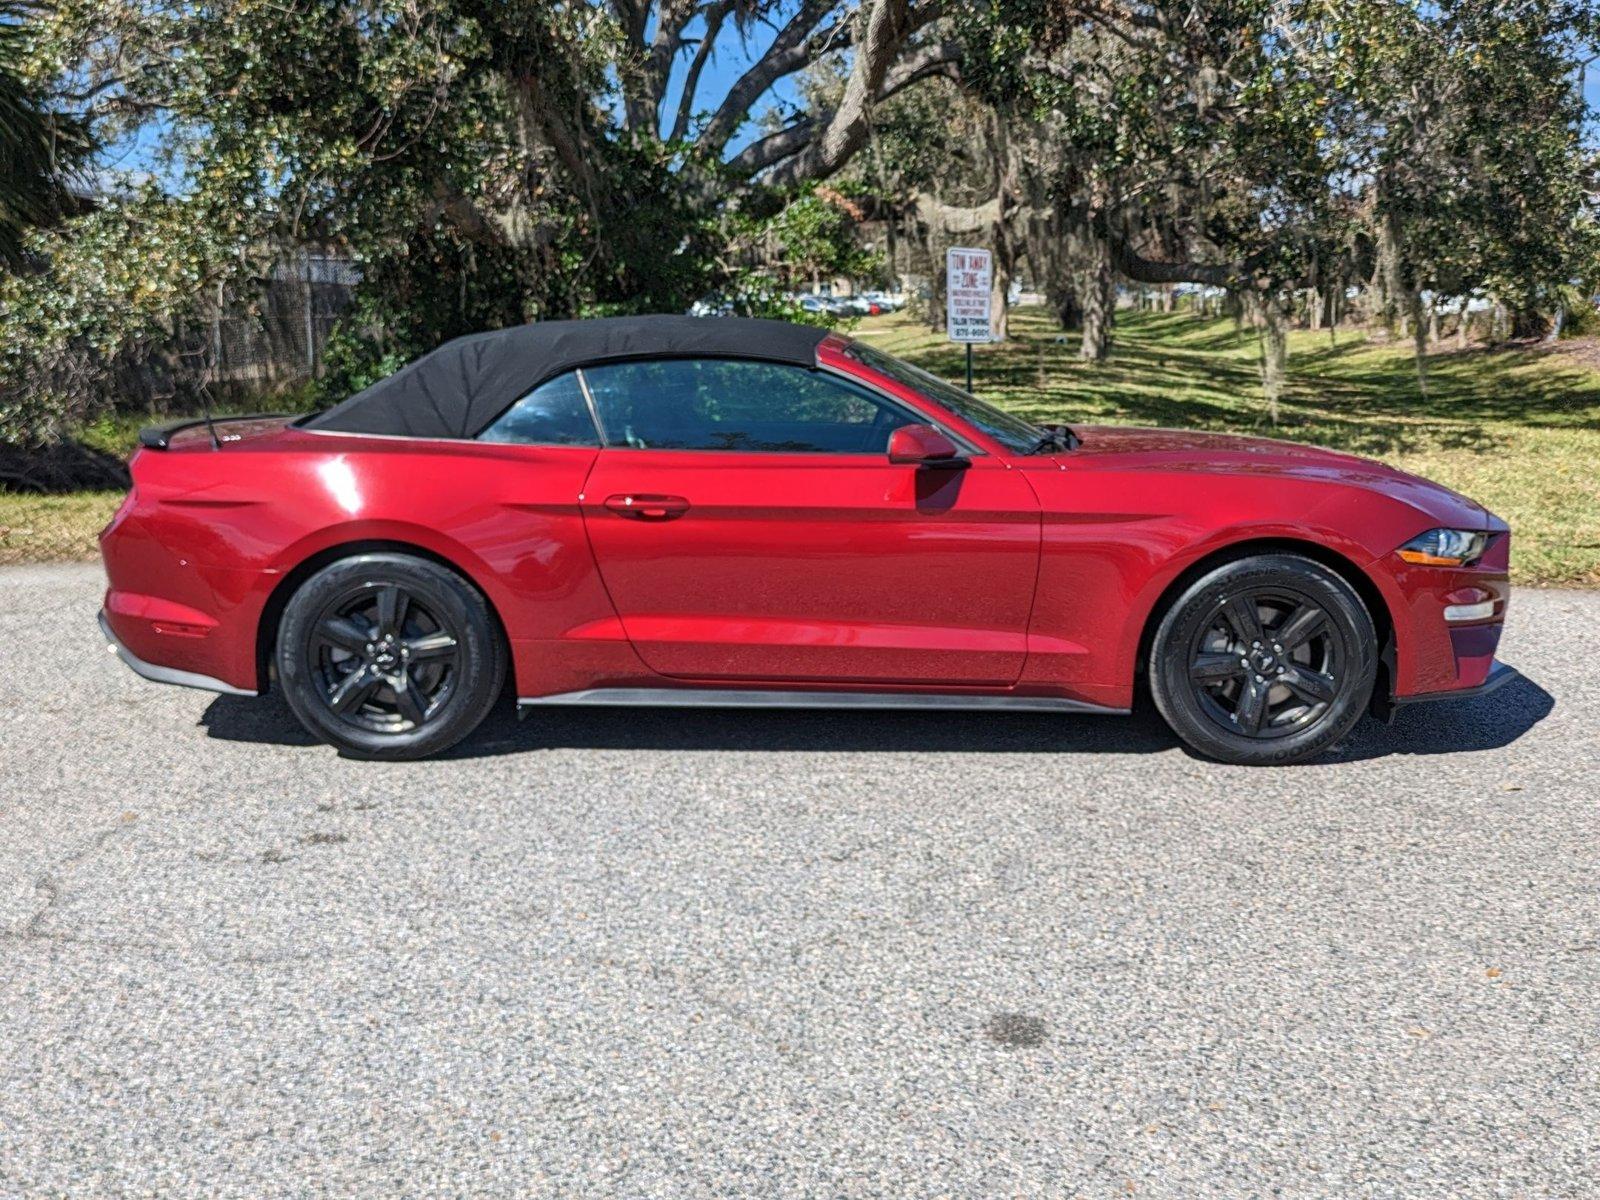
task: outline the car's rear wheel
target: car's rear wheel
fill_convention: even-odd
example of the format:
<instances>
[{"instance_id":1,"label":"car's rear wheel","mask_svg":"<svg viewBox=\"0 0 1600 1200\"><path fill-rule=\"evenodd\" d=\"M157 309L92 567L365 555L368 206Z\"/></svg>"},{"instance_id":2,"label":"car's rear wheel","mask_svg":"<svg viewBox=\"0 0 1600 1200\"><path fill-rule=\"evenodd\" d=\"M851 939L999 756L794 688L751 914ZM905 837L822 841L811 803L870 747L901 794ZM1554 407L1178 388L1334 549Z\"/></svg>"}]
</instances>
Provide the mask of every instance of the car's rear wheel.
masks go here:
<instances>
[{"instance_id":1,"label":"car's rear wheel","mask_svg":"<svg viewBox=\"0 0 1600 1200\"><path fill-rule=\"evenodd\" d=\"M430 561L399 553L370 553L337 561L308 578L294 593L281 616L276 649L278 677L290 707L310 732L353 756L386 759L412 759L438 753L459 742L481 723L501 691L506 658L483 596L455 573Z\"/></svg>"},{"instance_id":2,"label":"car's rear wheel","mask_svg":"<svg viewBox=\"0 0 1600 1200\"><path fill-rule=\"evenodd\" d=\"M1373 622L1358 594L1341 576L1321 564L1293 554L1268 554L1226 562L1197 579L1167 609L1152 640L1147 671L1156 708L1179 737L1199 753L1225 762L1248 765L1282 764L1309 758L1329 748L1350 730L1367 709L1376 672L1378 646Z\"/></svg>"}]
</instances>

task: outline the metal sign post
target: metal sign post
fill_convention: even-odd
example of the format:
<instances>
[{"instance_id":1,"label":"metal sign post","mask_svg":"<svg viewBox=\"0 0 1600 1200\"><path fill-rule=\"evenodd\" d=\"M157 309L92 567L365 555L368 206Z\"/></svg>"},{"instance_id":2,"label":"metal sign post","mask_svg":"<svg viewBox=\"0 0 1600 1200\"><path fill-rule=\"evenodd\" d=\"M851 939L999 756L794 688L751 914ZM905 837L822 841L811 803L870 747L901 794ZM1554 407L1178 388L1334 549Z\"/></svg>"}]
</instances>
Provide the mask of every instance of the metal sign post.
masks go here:
<instances>
[{"instance_id":1,"label":"metal sign post","mask_svg":"<svg viewBox=\"0 0 1600 1200\"><path fill-rule=\"evenodd\" d=\"M973 389L973 344L992 341L991 315L992 253L986 250L951 246L946 255L947 331L949 340L966 345L966 388L970 393Z\"/></svg>"}]
</instances>

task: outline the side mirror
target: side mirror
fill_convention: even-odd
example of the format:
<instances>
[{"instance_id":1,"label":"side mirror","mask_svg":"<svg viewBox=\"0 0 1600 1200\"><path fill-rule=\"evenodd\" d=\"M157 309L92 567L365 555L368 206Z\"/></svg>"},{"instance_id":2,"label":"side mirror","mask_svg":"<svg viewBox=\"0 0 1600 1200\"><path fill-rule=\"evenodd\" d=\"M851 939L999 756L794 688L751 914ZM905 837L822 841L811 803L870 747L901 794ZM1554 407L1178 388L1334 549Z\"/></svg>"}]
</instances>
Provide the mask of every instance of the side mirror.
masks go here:
<instances>
[{"instance_id":1,"label":"side mirror","mask_svg":"<svg viewBox=\"0 0 1600 1200\"><path fill-rule=\"evenodd\" d=\"M970 465L969 460L960 456L957 446L944 434L932 425L907 425L894 430L889 437L888 458L891 463L916 465L930 469L964 469Z\"/></svg>"}]
</instances>

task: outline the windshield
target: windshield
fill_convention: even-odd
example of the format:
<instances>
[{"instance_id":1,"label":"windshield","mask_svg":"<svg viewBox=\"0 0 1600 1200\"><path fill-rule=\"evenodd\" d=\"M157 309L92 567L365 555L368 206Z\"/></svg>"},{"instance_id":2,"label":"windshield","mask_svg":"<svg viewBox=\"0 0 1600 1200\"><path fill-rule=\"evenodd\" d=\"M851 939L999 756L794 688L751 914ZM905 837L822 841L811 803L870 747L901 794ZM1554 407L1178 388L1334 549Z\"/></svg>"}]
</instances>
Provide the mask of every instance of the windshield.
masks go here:
<instances>
[{"instance_id":1,"label":"windshield","mask_svg":"<svg viewBox=\"0 0 1600 1200\"><path fill-rule=\"evenodd\" d=\"M883 351L859 341L851 341L844 352L866 366L921 393L1016 453L1026 453L1038 443L1041 431L1025 421L982 400L932 374Z\"/></svg>"}]
</instances>

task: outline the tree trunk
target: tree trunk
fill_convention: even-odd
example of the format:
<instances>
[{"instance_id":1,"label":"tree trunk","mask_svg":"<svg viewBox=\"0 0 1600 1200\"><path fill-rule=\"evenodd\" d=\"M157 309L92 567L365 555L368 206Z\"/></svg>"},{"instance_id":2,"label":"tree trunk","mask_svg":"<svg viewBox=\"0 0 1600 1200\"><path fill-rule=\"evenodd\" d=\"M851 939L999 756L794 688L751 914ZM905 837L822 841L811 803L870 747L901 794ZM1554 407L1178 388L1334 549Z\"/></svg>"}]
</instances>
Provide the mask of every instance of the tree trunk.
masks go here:
<instances>
[{"instance_id":1,"label":"tree trunk","mask_svg":"<svg viewBox=\"0 0 1600 1200\"><path fill-rule=\"evenodd\" d=\"M1102 361L1108 356L1111 345L1111 330L1113 314L1103 289L1097 288L1085 295L1085 301L1082 311L1082 330L1079 353L1079 358L1085 361L1096 362Z\"/></svg>"},{"instance_id":2,"label":"tree trunk","mask_svg":"<svg viewBox=\"0 0 1600 1200\"><path fill-rule=\"evenodd\" d=\"M1103 361L1110 352L1114 319L1115 288L1111 265L1110 247L1103 233L1089 221L1084 220L1075 224L1068 237L1069 251L1074 267L1074 289L1082 314L1082 332L1079 354L1081 360L1093 362Z\"/></svg>"},{"instance_id":3,"label":"tree trunk","mask_svg":"<svg viewBox=\"0 0 1600 1200\"><path fill-rule=\"evenodd\" d=\"M897 230L899 215L898 206L891 209L885 222L886 269L888 290L894 293L899 293L899 275L897 266L898 250Z\"/></svg>"},{"instance_id":4,"label":"tree trunk","mask_svg":"<svg viewBox=\"0 0 1600 1200\"><path fill-rule=\"evenodd\" d=\"M1401 260L1399 219L1397 214L1386 212L1381 214L1377 223L1377 258L1375 276L1380 295L1382 321L1393 332L1398 325L1398 336L1404 336L1409 332L1407 318L1411 305L1404 280Z\"/></svg>"},{"instance_id":5,"label":"tree trunk","mask_svg":"<svg viewBox=\"0 0 1600 1200\"><path fill-rule=\"evenodd\" d=\"M1063 240L1056 230L1050 229L1051 244L1046 248L1040 244L1041 239L1035 239L1029 250L1029 257L1045 293L1046 299L1062 330L1076 330L1080 328L1081 310L1073 276L1061 244Z\"/></svg>"},{"instance_id":6,"label":"tree trunk","mask_svg":"<svg viewBox=\"0 0 1600 1200\"><path fill-rule=\"evenodd\" d=\"M926 322L932 332L944 331L946 316L946 286L944 257L945 239L941 231L930 224L924 226L925 246L929 265Z\"/></svg>"},{"instance_id":7,"label":"tree trunk","mask_svg":"<svg viewBox=\"0 0 1600 1200\"><path fill-rule=\"evenodd\" d=\"M1014 277L1017 255L1009 221L1005 213L1004 196L1003 192L1000 214L992 226L991 339L998 342L1006 340L1009 332L1009 309L1011 284Z\"/></svg>"},{"instance_id":8,"label":"tree trunk","mask_svg":"<svg viewBox=\"0 0 1600 1200\"><path fill-rule=\"evenodd\" d=\"M1511 332L1511 336L1518 338L1530 338L1543 335L1545 330L1543 317L1533 308L1517 308L1513 314Z\"/></svg>"},{"instance_id":9,"label":"tree trunk","mask_svg":"<svg viewBox=\"0 0 1600 1200\"><path fill-rule=\"evenodd\" d=\"M935 333L944 332L946 325L946 293L945 274L942 261L936 261L930 273L926 315L926 323L931 331Z\"/></svg>"},{"instance_id":10,"label":"tree trunk","mask_svg":"<svg viewBox=\"0 0 1600 1200\"><path fill-rule=\"evenodd\" d=\"M1017 184L1005 122L997 116L994 120L991 141L994 148L995 183L995 215L991 226L992 258L991 291L991 339L1002 342L1008 337L1010 289L1018 256L1011 200L1017 192Z\"/></svg>"},{"instance_id":11,"label":"tree trunk","mask_svg":"<svg viewBox=\"0 0 1600 1200\"><path fill-rule=\"evenodd\" d=\"M997 342L1007 340L1009 324L1009 295L1011 276L1009 264L999 248L1004 237L997 236L997 243L992 260L993 264L990 305L990 322L991 340Z\"/></svg>"},{"instance_id":12,"label":"tree trunk","mask_svg":"<svg viewBox=\"0 0 1600 1200\"><path fill-rule=\"evenodd\" d=\"M1270 423L1277 425L1280 413L1280 402L1287 376L1287 331L1289 318L1282 297L1269 293L1264 294L1253 290L1240 293L1241 306L1251 315L1257 327L1261 353L1261 375Z\"/></svg>"},{"instance_id":13,"label":"tree trunk","mask_svg":"<svg viewBox=\"0 0 1600 1200\"><path fill-rule=\"evenodd\" d=\"M1075 324L1076 306L1070 274L1066 267L1060 218L1061 204L1035 172L1023 175L1023 193L1027 198L1027 206L1022 218L1023 248L1035 288L1043 293L1046 302L1064 330Z\"/></svg>"},{"instance_id":14,"label":"tree trunk","mask_svg":"<svg viewBox=\"0 0 1600 1200\"><path fill-rule=\"evenodd\" d=\"M1052 306L1063 331L1081 330L1083 315L1076 291L1069 285L1064 285L1052 298Z\"/></svg>"},{"instance_id":15,"label":"tree trunk","mask_svg":"<svg viewBox=\"0 0 1600 1200\"><path fill-rule=\"evenodd\" d=\"M1550 329L1543 340L1547 344L1553 344L1559 339L1564 325L1566 311L1564 303L1558 302L1556 306L1555 312Z\"/></svg>"},{"instance_id":16,"label":"tree trunk","mask_svg":"<svg viewBox=\"0 0 1600 1200\"><path fill-rule=\"evenodd\" d=\"M1425 402L1428 397L1427 361L1428 341L1428 323L1423 314L1420 294L1413 293L1411 304L1411 321L1414 345L1414 355L1419 394Z\"/></svg>"}]
</instances>

